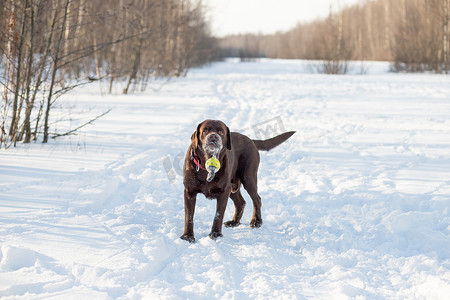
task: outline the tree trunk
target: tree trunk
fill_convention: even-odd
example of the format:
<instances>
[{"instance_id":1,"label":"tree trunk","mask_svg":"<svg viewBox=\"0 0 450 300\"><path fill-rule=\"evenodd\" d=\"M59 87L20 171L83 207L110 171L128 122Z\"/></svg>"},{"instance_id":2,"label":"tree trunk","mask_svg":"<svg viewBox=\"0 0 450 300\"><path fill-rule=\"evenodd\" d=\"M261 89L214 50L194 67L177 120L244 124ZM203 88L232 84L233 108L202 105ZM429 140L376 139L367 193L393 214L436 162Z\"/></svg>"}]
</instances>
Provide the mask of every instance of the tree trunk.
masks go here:
<instances>
[{"instance_id":1,"label":"tree trunk","mask_svg":"<svg viewBox=\"0 0 450 300\"><path fill-rule=\"evenodd\" d=\"M78 18L77 23L75 27L74 38L75 36L75 42L74 40L75 45L74 48L77 49L79 48L79 43L80 39L79 37L82 26L84 15L83 11L85 6L85 0L80 0L79 6L78 9Z\"/></svg>"},{"instance_id":2,"label":"tree trunk","mask_svg":"<svg viewBox=\"0 0 450 300\"><path fill-rule=\"evenodd\" d=\"M30 128L31 130L30 119L31 113L34 106L34 101L32 101L31 91L31 87L32 79L34 75L32 70L34 59L34 37L35 31L34 33L35 27L34 21L35 23L34 14L34 6L32 2L29 7L30 13L30 32L29 34L30 38L29 42L28 61L26 81L26 97L25 95L26 106L24 120L24 125L18 139L22 140L25 134L25 143L30 143Z\"/></svg>"},{"instance_id":3,"label":"tree trunk","mask_svg":"<svg viewBox=\"0 0 450 300\"><path fill-rule=\"evenodd\" d=\"M44 134L43 143L48 143L48 138L49 132L48 134L49 127L48 123L49 119L49 115L52 103L53 92L55 84L57 71L59 67L59 56L63 39L64 29L66 25L67 16L68 12L68 7L70 3L70 0L66 0L63 19L61 28L60 32L55 51L55 53L52 65L52 73L48 96L47 99L45 115L44 120Z\"/></svg>"},{"instance_id":4,"label":"tree trunk","mask_svg":"<svg viewBox=\"0 0 450 300\"><path fill-rule=\"evenodd\" d=\"M390 34L391 29L390 18L390 0L389 0L385 2L384 11L385 18L384 19L384 43L386 51L389 53L391 52L390 42L390 38L391 32Z\"/></svg>"},{"instance_id":5,"label":"tree trunk","mask_svg":"<svg viewBox=\"0 0 450 300\"><path fill-rule=\"evenodd\" d=\"M67 56L69 52L70 42L69 44L70 26L70 19L71 18L67 19L67 25L65 26L64 33L64 49L63 56ZM71 0L68 1L67 10L67 15L71 14L70 13L71 7Z\"/></svg>"},{"instance_id":6,"label":"tree trunk","mask_svg":"<svg viewBox=\"0 0 450 300\"><path fill-rule=\"evenodd\" d=\"M101 78L100 65L100 61L98 55L97 40L96 35L94 32L93 39L93 43L94 51L93 56L94 54L94 60L96 75L99 82L100 93L103 95L101 83Z\"/></svg>"},{"instance_id":7,"label":"tree trunk","mask_svg":"<svg viewBox=\"0 0 450 300\"><path fill-rule=\"evenodd\" d=\"M123 90L123 94L128 94L129 88L133 79L136 79L139 68L140 59L142 48L143 41L143 37L140 37L139 40L136 50L135 56L132 69L127 84L126 88Z\"/></svg>"},{"instance_id":8,"label":"tree trunk","mask_svg":"<svg viewBox=\"0 0 450 300\"><path fill-rule=\"evenodd\" d=\"M450 0L444 0L444 10L443 41L443 58L444 70L447 75L450 67L449 64L449 40L450 30L449 26L450 12Z\"/></svg>"},{"instance_id":9,"label":"tree trunk","mask_svg":"<svg viewBox=\"0 0 450 300\"><path fill-rule=\"evenodd\" d=\"M58 16L56 8L55 12L53 17L49 35L46 40L47 42L45 49L44 47L45 53L40 59L38 66L38 75L37 75L33 93L31 100L32 105L34 106L35 100L38 92L43 81L43 77L47 67L47 60L49 56L52 44L53 44L53 37L55 30L57 18ZM35 123L33 134L31 131L26 133L26 140L30 140L33 135L33 140L37 140L37 134L42 114L43 108L43 102L41 102Z\"/></svg>"},{"instance_id":10,"label":"tree trunk","mask_svg":"<svg viewBox=\"0 0 450 300\"><path fill-rule=\"evenodd\" d=\"M26 28L26 9L28 6L28 0L27 0L25 6L23 10L23 15L21 31L20 36L19 43L17 47L17 70L16 70L14 95L12 117L9 134L12 140L15 142L18 132L18 124L20 116L21 107L19 107L19 95L21 92L21 79L23 48L25 38L24 35ZM23 103L23 98L21 97L21 103Z\"/></svg>"}]
</instances>

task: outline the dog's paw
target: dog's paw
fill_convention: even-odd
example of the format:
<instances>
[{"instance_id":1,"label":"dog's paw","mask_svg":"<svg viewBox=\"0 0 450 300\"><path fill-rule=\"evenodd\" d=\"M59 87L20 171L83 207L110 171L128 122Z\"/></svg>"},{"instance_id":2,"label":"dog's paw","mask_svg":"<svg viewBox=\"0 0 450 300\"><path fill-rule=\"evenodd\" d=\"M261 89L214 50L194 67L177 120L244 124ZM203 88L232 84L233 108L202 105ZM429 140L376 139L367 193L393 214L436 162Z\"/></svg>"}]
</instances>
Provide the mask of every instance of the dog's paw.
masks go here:
<instances>
[{"instance_id":1,"label":"dog's paw","mask_svg":"<svg viewBox=\"0 0 450 300\"><path fill-rule=\"evenodd\" d=\"M236 227L240 225L241 223L236 221L230 220L232 221L228 221L223 224L227 227Z\"/></svg>"},{"instance_id":2,"label":"dog's paw","mask_svg":"<svg viewBox=\"0 0 450 300\"><path fill-rule=\"evenodd\" d=\"M258 220L252 219L250 223L250 227L253 228L257 228L261 227L263 223L262 220Z\"/></svg>"},{"instance_id":3,"label":"dog's paw","mask_svg":"<svg viewBox=\"0 0 450 300\"><path fill-rule=\"evenodd\" d=\"M219 232L211 232L209 235L210 238L214 240L215 239L219 237L223 237L223 234Z\"/></svg>"},{"instance_id":4,"label":"dog's paw","mask_svg":"<svg viewBox=\"0 0 450 300\"><path fill-rule=\"evenodd\" d=\"M184 235L183 234L180 238L189 242L190 243L194 243L195 241L195 240L194 236Z\"/></svg>"}]
</instances>

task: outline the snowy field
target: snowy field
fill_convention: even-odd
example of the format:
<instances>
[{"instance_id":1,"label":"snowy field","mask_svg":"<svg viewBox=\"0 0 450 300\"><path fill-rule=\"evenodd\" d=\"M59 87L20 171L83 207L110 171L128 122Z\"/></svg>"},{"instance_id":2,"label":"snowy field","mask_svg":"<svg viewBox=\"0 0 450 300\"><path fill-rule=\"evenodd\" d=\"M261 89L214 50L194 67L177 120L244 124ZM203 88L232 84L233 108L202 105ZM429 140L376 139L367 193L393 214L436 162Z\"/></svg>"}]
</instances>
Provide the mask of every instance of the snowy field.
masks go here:
<instances>
[{"instance_id":1,"label":"snowy field","mask_svg":"<svg viewBox=\"0 0 450 300\"><path fill-rule=\"evenodd\" d=\"M71 114L59 115L55 108L55 119L73 120L56 122L58 132L74 128L111 108L111 112L74 136L59 138L47 144L19 145L16 149L0 150L0 298L9 299L403 299L450 299L450 76L429 74L391 74L387 63L369 63L367 75L352 74L343 76L310 74L306 63L301 61L265 60L253 63L223 62L201 69L192 70L186 78L171 80L166 84L156 83L146 93L123 96L118 90L112 95L100 95L98 82L72 92L59 101ZM257 230L249 227L252 211L251 199L244 193L248 204L240 227L223 229L224 238L212 240L208 237L215 212L215 202L198 196L195 218L196 244L190 244L180 239L184 224L183 187L180 169L190 138L198 123L206 118L221 119L232 129L256 138L267 137L285 130L297 130L296 135L269 153L262 153L259 175L259 193L262 199L263 226ZM229 200L225 220L231 219L234 212L233 203Z\"/></svg>"}]
</instances>

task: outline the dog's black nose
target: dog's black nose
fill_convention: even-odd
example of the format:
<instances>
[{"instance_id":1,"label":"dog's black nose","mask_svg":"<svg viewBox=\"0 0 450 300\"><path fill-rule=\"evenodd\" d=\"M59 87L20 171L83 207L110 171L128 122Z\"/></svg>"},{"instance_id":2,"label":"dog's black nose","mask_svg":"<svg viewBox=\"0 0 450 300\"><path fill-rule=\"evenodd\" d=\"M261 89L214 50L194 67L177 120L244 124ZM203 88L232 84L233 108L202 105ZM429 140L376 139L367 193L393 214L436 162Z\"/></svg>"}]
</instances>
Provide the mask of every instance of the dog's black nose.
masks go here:
<instances>
[{"instance_id":1,"label":"dog's black nose","mask_svg":"<svg viewBox=\"0 0 450 300\"><path fill-rule=\"evenodd\" d=\"M219 142L220 138L220 136L218 134L214 133L213 133L209 135L208 138L208 142L213 143L215 144Z\"/></svg>"}]
</instances>

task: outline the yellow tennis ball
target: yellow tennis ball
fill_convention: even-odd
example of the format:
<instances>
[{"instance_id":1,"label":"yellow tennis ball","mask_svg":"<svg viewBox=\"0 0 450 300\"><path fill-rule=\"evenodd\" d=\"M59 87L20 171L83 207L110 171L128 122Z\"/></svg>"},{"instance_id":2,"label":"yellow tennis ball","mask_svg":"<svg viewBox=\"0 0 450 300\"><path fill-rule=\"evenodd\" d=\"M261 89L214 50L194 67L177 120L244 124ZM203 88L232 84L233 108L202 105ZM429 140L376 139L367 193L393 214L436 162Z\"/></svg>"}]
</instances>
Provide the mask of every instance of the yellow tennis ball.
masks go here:
<instances>
[{"instance_id":1,"label":"yellow tennis ball","mask_svg":"<svg viewBox=\"0 0 450 300\"><path fill-rule=\"evenodd\" d=\"M217 158L213 157L211 157L211 158L207 160L205 164L205 168L207 169L211 166L215 167L215 169L216 167L218 172L220 168L220 162Z\"/></svg>"}]
</instances>

